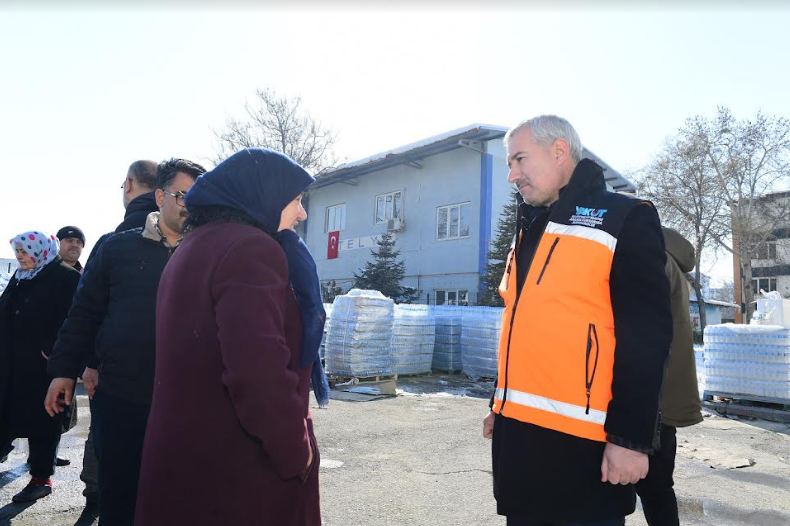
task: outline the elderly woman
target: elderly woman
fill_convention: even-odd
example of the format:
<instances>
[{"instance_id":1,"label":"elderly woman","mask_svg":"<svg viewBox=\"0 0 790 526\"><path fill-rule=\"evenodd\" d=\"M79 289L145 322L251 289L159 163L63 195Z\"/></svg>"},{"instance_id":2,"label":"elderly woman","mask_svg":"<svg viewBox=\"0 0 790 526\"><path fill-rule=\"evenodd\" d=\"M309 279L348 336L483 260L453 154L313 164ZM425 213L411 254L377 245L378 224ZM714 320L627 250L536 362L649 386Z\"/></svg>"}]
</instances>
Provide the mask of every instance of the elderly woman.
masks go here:
<instances>
[{"instance_id":1,"label":"elderly woman","mask_svg":"<svg viewBox=\"0 0 790 526\"><path fill-rule=\"evenodd\" d=\"M32 501L50 494L52 490L52 477L63 423L63 415L53 419L46 413L43 403L51 378L47 373L47 360L62 324L68 312L81 275L58 257L59 245L57 238L39 231L31 231L15 236L11 241L19 267L0 297L0 436L0 447L7 447L14 438L28 438L31 481L22 491L13 497L14 502Z\"/></svg>"},{"instance_id":2,"label":"elderly woman","mask_svg":"<svg viewBox=\"0 0 790 526\"><path fill-rule=\"evenodd\" d=\"M318 346L303 348L302 307L289 280L289 266L304 265L305 253L291 229L306 216L300 198L314 178L286 156L266 149L249 149L238 152L199 178L185 199L189 214L186 237L163 273L157 297L157 351L155 387L144 447L135 523L147 526L179 524L202 525L319 525L318 454L308 400L311 372Z\"/></svg>"}]
</instances>

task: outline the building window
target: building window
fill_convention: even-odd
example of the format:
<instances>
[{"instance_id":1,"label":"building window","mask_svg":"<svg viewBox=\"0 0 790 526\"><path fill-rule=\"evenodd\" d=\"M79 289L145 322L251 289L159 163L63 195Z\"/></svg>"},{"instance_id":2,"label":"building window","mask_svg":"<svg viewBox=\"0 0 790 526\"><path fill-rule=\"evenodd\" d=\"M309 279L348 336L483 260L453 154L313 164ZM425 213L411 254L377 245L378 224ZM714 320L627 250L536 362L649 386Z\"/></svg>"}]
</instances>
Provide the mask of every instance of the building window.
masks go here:
<instances>
[{"instance_id":1,"label":"building window","mask_svg":"<svg viewBox=\"0 0 790 526\"><path fill-rule=\"evenodd\" d=\"M325 233L336 231L344 230L346 221L346 204L340 204L332 206L326 208L325 225Z\"/></svg>"},{"instance_id":2,"label":"building window","mask_svg":"<svg viewBox=\"0 0 790 526\"><path fill-rule=\"evenodd\" d=\"M753 254L753 259L760 260L771 260L776 259L776 247L777 249L776 241L767 241L758 247L758 248Z\"/></svg>"},{"instance_id":3,"label":"building window","mask_svg":"<svg viewBox=\"0 0 790 526\"><path fill-rule=\"evenodd\" d=\"M389 193L376 196L375 213L375 224L380 224L385 223L389 220L394 219L402 219L402 192L399 191Z\"/></svg>"},{"instance_id":4,"label":"building window","mask_svg":"<svg viewBox=\"0 0 790 526\"><path fill-rule=\"evenodd\" d=\"M468 305L468 290L435 290L435 305L461 305L465 306Z\"/></svg>"},{"instance_id":5,"label":"building window","mask_svg":"<svg viewBox=\"0 0 790 526\"><path fill-rule=\"evenodd\" d=\"M471 203L463 203L461 204L450 205L437 208L437 225L436 236L437 240L442 240L455 239L469 237L470 231Z\"/></svg>"},{"instance_id":6,"label":"building window","mask_svg":"<svg viewBox=\"0 0 790 526\"><path fill-rule=\"evenodd\" d=\"M753 290L756 295L761 289L767 292L776 291L777 289L777 278L757 278L752 280Z\"/></svg>"}]
</instances>

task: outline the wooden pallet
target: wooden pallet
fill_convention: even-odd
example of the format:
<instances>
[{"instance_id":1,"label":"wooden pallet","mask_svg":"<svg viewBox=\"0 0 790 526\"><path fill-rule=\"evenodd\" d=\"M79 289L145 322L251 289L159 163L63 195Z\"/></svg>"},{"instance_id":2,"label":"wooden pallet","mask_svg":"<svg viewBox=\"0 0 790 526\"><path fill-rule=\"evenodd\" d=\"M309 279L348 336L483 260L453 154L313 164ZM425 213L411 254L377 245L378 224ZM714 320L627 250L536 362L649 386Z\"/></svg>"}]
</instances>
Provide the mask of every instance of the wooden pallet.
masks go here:
<instances>
[{"instance_id":1,"label":"wooden pallet","mask_svg":"<svg viewBox=\"0 0 790 526\"><path fill-rule=\"evenodd\" d=\"M336 389L346 389L356 387L368 387L377 388L382 395L395 395L396 383L398 375L394 374L390 375L375 375L362 377L340 376L332 376L328 378L331 388Z\"/></svg>"},{"instance_id":2,"label":"wooden pallet","mask_svg":"<svg viewBox=\"0 0 790 526\"><path fill-rule=\"evenodd\" d=\"M790 400L785 399L711 391L705 391L703 395L703 406L716 411L724 415L732 415L763 419L778 422L790 422Z\"/></svg>"}]
</instances>

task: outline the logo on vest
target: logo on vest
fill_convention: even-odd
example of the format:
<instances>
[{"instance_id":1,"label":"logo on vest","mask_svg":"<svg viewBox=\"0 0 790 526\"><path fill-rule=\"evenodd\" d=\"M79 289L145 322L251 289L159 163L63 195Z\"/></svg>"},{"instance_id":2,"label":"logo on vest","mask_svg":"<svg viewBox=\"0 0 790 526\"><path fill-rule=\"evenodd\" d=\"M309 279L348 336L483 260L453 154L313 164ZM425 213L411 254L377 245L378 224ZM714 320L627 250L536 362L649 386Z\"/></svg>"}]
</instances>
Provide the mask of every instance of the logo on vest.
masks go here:
<instances>
[{"instance_id":1,"label":"logo on vest","mask_svg":"<svg viewBox=\"0 0 790 526\"><path fill-rule=\"evenodd\" d=\"M595 227L600 226L603 222L603 218L607 210L605 209L598 209L576 206L575 208L576 214L570 217L570 223L574 225L580 225L590 227Z\"/></svg>"}]
</instances>

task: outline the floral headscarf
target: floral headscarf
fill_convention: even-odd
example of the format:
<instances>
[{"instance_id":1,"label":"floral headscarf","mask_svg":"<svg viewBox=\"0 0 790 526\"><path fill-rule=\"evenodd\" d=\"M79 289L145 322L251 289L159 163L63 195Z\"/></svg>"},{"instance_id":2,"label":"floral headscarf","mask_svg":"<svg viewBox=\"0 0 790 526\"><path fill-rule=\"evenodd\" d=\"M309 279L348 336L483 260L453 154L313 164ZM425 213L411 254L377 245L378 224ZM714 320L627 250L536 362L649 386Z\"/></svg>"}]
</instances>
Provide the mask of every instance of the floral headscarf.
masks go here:
<instances>
[{"instance_id":1,"label":"floral headscarf","mask_svg":"<svg viewBox=\"0 0 790 526\"><path fill-rule=\"evenodd\" d=\"M38 231L29 231L18 235L11 239L10 243L13 249L20 247L24 250L26 254L34 259L35 267L28 270L22 270L20 267L16 272L15 276L17 280L28 280L34 277L48 264L58 257L59 249L59 240L54 236Z\"/></svg>"}]
</instances>

